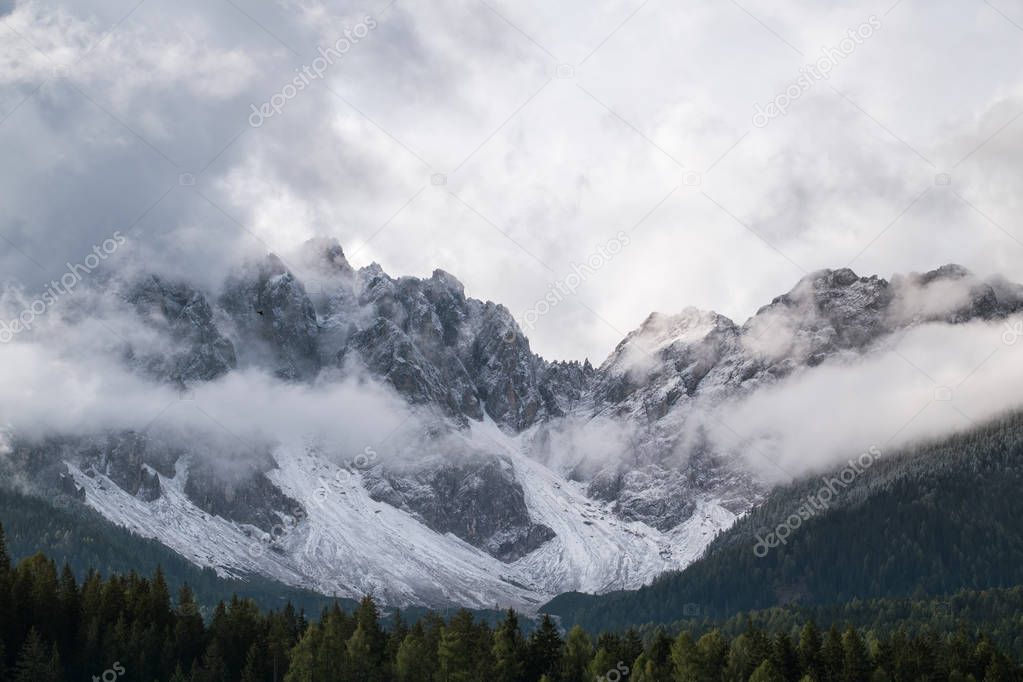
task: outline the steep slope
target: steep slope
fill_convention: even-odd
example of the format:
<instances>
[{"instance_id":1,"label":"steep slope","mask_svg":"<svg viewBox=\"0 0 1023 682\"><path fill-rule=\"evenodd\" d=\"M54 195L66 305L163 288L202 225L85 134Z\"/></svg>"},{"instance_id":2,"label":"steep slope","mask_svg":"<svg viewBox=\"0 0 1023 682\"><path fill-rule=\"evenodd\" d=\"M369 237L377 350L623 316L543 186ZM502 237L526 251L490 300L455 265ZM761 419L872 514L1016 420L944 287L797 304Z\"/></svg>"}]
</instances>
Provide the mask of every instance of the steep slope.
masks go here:
<instances>
[{"instance_id":1,"label":"steep slope","mask_svg":"<svg viewBox=\"0 0 1023 682\"><path fill-rule=\"evenodd\" d=\"M966 588L977 590L1023 585L1023 500L1018 493L1023 485L1023 415L1016 414L974 431L884 457L852 477L836 471L774 490L767 499L710 544L704 556L682 572L672 573L635 592L622 592L599 597L576 594L560 596L542 608L566 620L600 630L650 622L671 622L696 613L721 618L740 611L789 604L814 605L843 603L853 599L940 595Z\"/></svg>"},{"instance_id":2,"label":"steep slope","mask_svg":"<svg viewBox=\"0 0 1023 682\"><path fill-rule=\"evenodd\" d=\"M601 364L548 361L535 354L507 308L467 297L459 280L439 269L428 278L390 277L376 264L355 270L333 240L306 243L295 271L274 255L231 272L220 292L208 292L150 275L107 279L81 300L101 302L61 320L72 329L84 319L115 315L123 335L108 352L113 360L154 386L175 386L185 395L239 376L270 376L282 392L298 386L311 392L346 382L397 397L403 433L382 438L371 460L353 465L352 454L317 445L315 434L273 433L252 422L244 438L219 425L215 437L183 425L89 426L73 433L41 434L14 428L0 445L8 454L0 463L13 475L27 474L46 494L64 494L226 576L258 573L291 584L354 597L371 590L393 603L535 605L563 590L604 591L638 587L665 570L682 568L699 556L713 536L762 500L768 488L737 450L713 441L698 418L702 409L746 395L834 358L855 358L874 352L897 332L928 321L952 324L1005 317L1023 308L1023 288L1000 280L982 281L955 265L887 281L843 270L814 272L740 326L719 314L688 308L675 315L653 314ZM342 424L356 417L340 412L322 418Z\"/></svg>"},{"instance_id":3,"label":"steep slope","mask_svg":"<svg viewBox=\"0 0 1023 682\"><path fill-rule=\"evenodd\" d=\"M451 534L437 533L400 508L374 500L364 472L343 470L315 452L283 448L275 453L277 467L269 478L299 506L268 533L203 511L186 496L187 466L182 464L174 478L161 477L161 497L152 503L127 493L102 474L89 475L70 464L71 473L88 503L104 516L144 536L156 538L201 566L211 566L226 578L259 573L288 584L345 596L373 593L389 604L431 603L488 606L496 603L532 610L546 598L569 589L604 591L621 585L638 586L666 570L687 564L710 537L732 523L734 517L709 499L700 504L700 516L666 534L640 523L619 521L604 508L588 499L579 487L520 454L518 445L491 422L459 437L476 440L478 449L496 450L521 484L530 517L550 535L549 540L516 561L502 562Z\"/></svg>"},{"instance_id":4,"label":"steep slope","mask_svg":"<svg viewBox=\"0 0 1023 682\"><path fill-rule=\"evenodd\" d=\"M332 601L320 594L287 586L250 573L241 579L220 578L212 569L199 567L156 540L142 538L125 529L116 527L93 510L63 500L59 507L46 500L0 488L0 521L3 525L11 558L15 561L41 552L56 561L58 566L68 565L80 580L92 569L105 576L135 572L144 575L152 574L158 568L162 569L172 594L176 595L181 586L187 583L202 606L204 615L212 614L215 603L235 595L253 600L263 608L280 608L288 601L310 614L317 613ZM349 609L355 603L345 601Z\"/></svg>"}]
</instances>

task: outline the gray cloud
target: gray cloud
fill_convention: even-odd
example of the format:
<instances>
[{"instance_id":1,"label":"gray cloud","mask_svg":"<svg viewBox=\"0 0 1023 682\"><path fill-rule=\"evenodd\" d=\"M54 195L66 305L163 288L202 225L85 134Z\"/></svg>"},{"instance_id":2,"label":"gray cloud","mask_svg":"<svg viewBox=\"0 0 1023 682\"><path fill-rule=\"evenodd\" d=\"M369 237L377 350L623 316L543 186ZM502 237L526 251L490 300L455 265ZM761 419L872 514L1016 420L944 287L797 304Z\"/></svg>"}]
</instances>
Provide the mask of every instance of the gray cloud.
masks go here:
<instances>
[{"instance_id":1,"label":"gray cloud","mask_svg":"<svg viewBox=\"0 0 1023 682\"><path fill-rule=\"evenodd\" d=\"M1023 92L1017 65L1023 54L1018 28L983 3L863 8L842 3L744 3L775 35L733 5L698 1L675 7L616 2L558 5L453 0L433 5L296 1L239 6L193 1L167 6L24 2L0 6L11 29L0 35L0 146L4 154L0 256L3 278L38 288L117 229L134 236L124 254L145 267L213 284L235 261L272 250L283 253L314 234L337 236L358 266L377 259L390 272L423 275L438 267L459 275L472 295L501 301L519 316L595 247L622 230L633 230L633 244L537 324L533 346L551 358L601 358L652 310L671 312L693 304L741 320L807 270L851 264L860 272L886 274L959 261L979 273L1022 279L1018 225ZM772 98L825 45L833 45L872 13L881 16L882 28L784 115L762 130L751 125L754 104ZM380 25L264 126L249 128L250 107L265 101L367 13ZM553 78L559 63L573 66L572 78ZM1002 11L1020 21L1023 11L1007 2ZM700 184L682 184L687 173L699 173ZM951 185L934 184L939 173L951 175Z\"/></svg>"}]
</instances>

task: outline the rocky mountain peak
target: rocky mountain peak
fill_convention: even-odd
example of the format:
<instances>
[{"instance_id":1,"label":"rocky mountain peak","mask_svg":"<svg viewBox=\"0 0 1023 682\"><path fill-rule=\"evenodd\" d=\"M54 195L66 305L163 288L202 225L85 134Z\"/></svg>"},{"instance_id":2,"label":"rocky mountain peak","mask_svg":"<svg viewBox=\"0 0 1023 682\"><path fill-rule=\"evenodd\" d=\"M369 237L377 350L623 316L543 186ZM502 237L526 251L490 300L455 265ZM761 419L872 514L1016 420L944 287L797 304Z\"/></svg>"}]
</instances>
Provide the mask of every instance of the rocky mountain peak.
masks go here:
<instances>
[{"instance_id":1,"label":"rocky mountain peak","mask_svg":"<svg viewBox=\"0 0 1023 682\"><path fill-rule=\"evenodd\" d=\"M274 373L279 377L291 380L308 380L316 376L321 364L317 345L318 327L316 311L302 284L279 257L271 253L253 266L246 267L229 277L219 302L234 324L241 357L249 364L266 366L268 357Z\"/></svg>"},{"instance_id":2,"label":"rocky mountain peak","mask_svg":"<svg viewBox=\"0 0 1023 682\"><path fill-rule=\"evenodd\" d=\"M660 313L652 313L642 324L633 338L636 343L648 344L648 350L658 349L678 343L685 344L699 342L712 332L735 327L734 323L728 318L713 311L702 310L694 307L686 307L677 314L671 315Z\"/></svg>"},{"instance_id":3,"label":"rocky mountain peak","mask_svg":"<svg viewBox=\"0 0 1023 682\"><path fill-rule=\"evenodd\" d=\"M923 274L918 277L919 282L926 285L935 280L961 280L969 277L973 277L973 273L962 265L950 263L943 265L936 269Z\"/></svg>"},{"instance_id":4,"label":"rocky mountain peak","mask_svg":"<svg viewBox=\"0 0 1023 682\"><path fill-rule=\"evenodd\" d=\"M464 285L453 275L441 269L435 269L432 274L430 281L435 284L448 290L458 297L464 299Z\"/></svg>"},{"instance_id":5,"label":"rocky mountain peak","mask_svg":"<svg viewBox=\"0 0 1023 682\"><path fill-rule=\"evenodd\" d=\"M166 346L128 347L126 351L129 361L149 376L181 386L194 381L209 381L220 377L236 367L237 361L234 345L221 332L214 319L214 311L203 293L182 282L171 282L155 275L145 275L123 286L121 294L146 326L154 330L166 340Z\"/></svg>"},{"instance_id":6,"label":"rocky mountain peak","mask_svg":"<svg viewBox=\"0 0 1023 682\"><path fill-rule=\"evenodd\" d=\"M264 259L258 261L257 266L260 278L264 280L284 275L292 276L286 265L276 254L271 252L266 255Z\"/></svg>"},{"instance_id":7,"label":"rocky mountain peak","mask_svg":"<svg viewBox=\"0 0 1023 682\"><path fill-rule=\"evenodd\" d=\"M328 277L339 277L350 278L354 276L355 271L348 261L340 244L336 238L318 237L309 240L302 245L301 254L304 263L316 274Z\"/></svg>"}]
</instances>

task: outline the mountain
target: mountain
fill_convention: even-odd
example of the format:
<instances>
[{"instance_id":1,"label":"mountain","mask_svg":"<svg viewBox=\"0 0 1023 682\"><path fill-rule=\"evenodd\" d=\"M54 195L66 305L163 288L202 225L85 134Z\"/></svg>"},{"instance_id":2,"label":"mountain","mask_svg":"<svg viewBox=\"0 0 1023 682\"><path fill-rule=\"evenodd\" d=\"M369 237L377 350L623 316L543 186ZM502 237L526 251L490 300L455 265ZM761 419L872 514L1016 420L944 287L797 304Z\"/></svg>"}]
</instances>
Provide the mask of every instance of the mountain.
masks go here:
<instances>
[{"instance_id":1,"label":"mountain","mask_svg":"<svg viewBox=\"0 0 1023 682\"><path fill-rule=\"evenodd\" d=\"M60 567L67 564L80 581L93 570L104 576L135 574L147 575L160 568L173 595L185 584L191 588L204 616L212 615L216 602L229 599L233 595L252 600L263 608L281 608L288 602L312 615L331 604L333 600L313 592L291 588L255 575L236 580L221 578L211 568L200 568L155 540L140 538L125 529L114 527L96 512L80 505L55 506L42 499L0 488L0 514L10 557L16 562L42 552ZM354 602L341 600L347 608L354 607Z\"/></svg>"},{"instance_id":2,"label":"mountain","mask_svg":"<svg viewBox=\"0 0 1023 682\"><path fill-rule=\"evenodd\" d=\"M1016 413L970 431L885 456L852 477L838 470L783 486L771 492L764 501L711 543L702 557L683 571L666 574L638 591L601 595L562 594L542 609L562 617L564 623L596 629L616 629L639 624L678 622L692 615L725 618L742 611L782 606L805 608L892 597L934 598L966 589L977 591L1023 585L1023 500L1018 493L1023 483L1023 414ZM834 489L834 498L822 493Z\"/></svg>"},{"instance_id":3,"label":"mountain","mask_svg":"<svg viewBox=\"0 0 1023 682\"><path fill-rule=\"evenodd\" d=\"M217 291L151 274L116 273L98 283L60 318L63 334L95 319L109 319L120 340L95 352L150 386L180 392L180 405L169 405L144 426L93 425L51 433L13 427L0 462L12 479L25 475L36 492L60 493L228 578L256 574L294 586L353 598L372 592L386 604L506 606L534 609L558 593L634 589L697 559L714 537L763 500L771 485L750 468L740 449L720 447L694 417L702 407L741 397L829 361L872 354L895 334L926 322L950 325L1003 318L1023 308L1023 288L999 279L981 280L957 265L887 280L842 270L814 272L740 326L722 315L689 308L675 315L652 314L598 366L540 358L506 307L469 298L457 278L438 269L428 278L390 277L376 264L356 270L335 241L314 240L289 265L274 255L231 271ZM358 411L362 402L389 415L394 425L384 437L354 448L304 433L270 433L256 422L252 433L237 433L218 421L194 394L223 396L233 380L273 386L270 396L303 396L320 416L347 432L378 415ZM206 428L174 423L178 409L197 415ZM332 403L348 386L358 399Z\"/></svg>"}]
</instances>

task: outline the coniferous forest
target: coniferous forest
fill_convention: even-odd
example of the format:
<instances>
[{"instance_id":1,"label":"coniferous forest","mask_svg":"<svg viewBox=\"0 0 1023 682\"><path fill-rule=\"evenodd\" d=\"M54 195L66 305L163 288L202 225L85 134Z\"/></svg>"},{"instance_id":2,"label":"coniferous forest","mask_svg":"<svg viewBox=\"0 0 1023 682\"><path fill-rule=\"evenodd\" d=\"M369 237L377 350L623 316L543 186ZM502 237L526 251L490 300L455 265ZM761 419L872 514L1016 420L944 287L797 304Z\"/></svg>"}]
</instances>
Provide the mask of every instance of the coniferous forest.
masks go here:
<instances>
[{"instance_id":1,"label":"coniferous forest","mask_svg":"<svg viewBox=\"0 0 1023 682\"><path fill-rule=\"evenodd\" d=\"M65 680L125 680L187 682L367 682L396 680L402 682L582 682L587 680L666 682L678 680L868 682L888 680L1023 680L1021 668L983 633L961 630L947 635L899 630L885 633L834 624L824 631L811 620L772 630L746 617L742 628L708 629L701 634L683 628L673 637L660 628L641 636L635 629L593 635L576 626L564 634L548 615L526 636L520 617L512 610L494 628L463 609L446 619L429 612L410 625L396 613L385 628L378 605L368 596L349 613L336 604L311 619L289 604L281 610L261 611L252 601L236 598L220 603L206 620L186 584L173 599L160 569L150 579L133 574L103 578L93 571L80 583L68 565L61 570L41 553L12 566L0 531L0 679L16 682L61 682Z\"/></svg>"}]
</instances>

